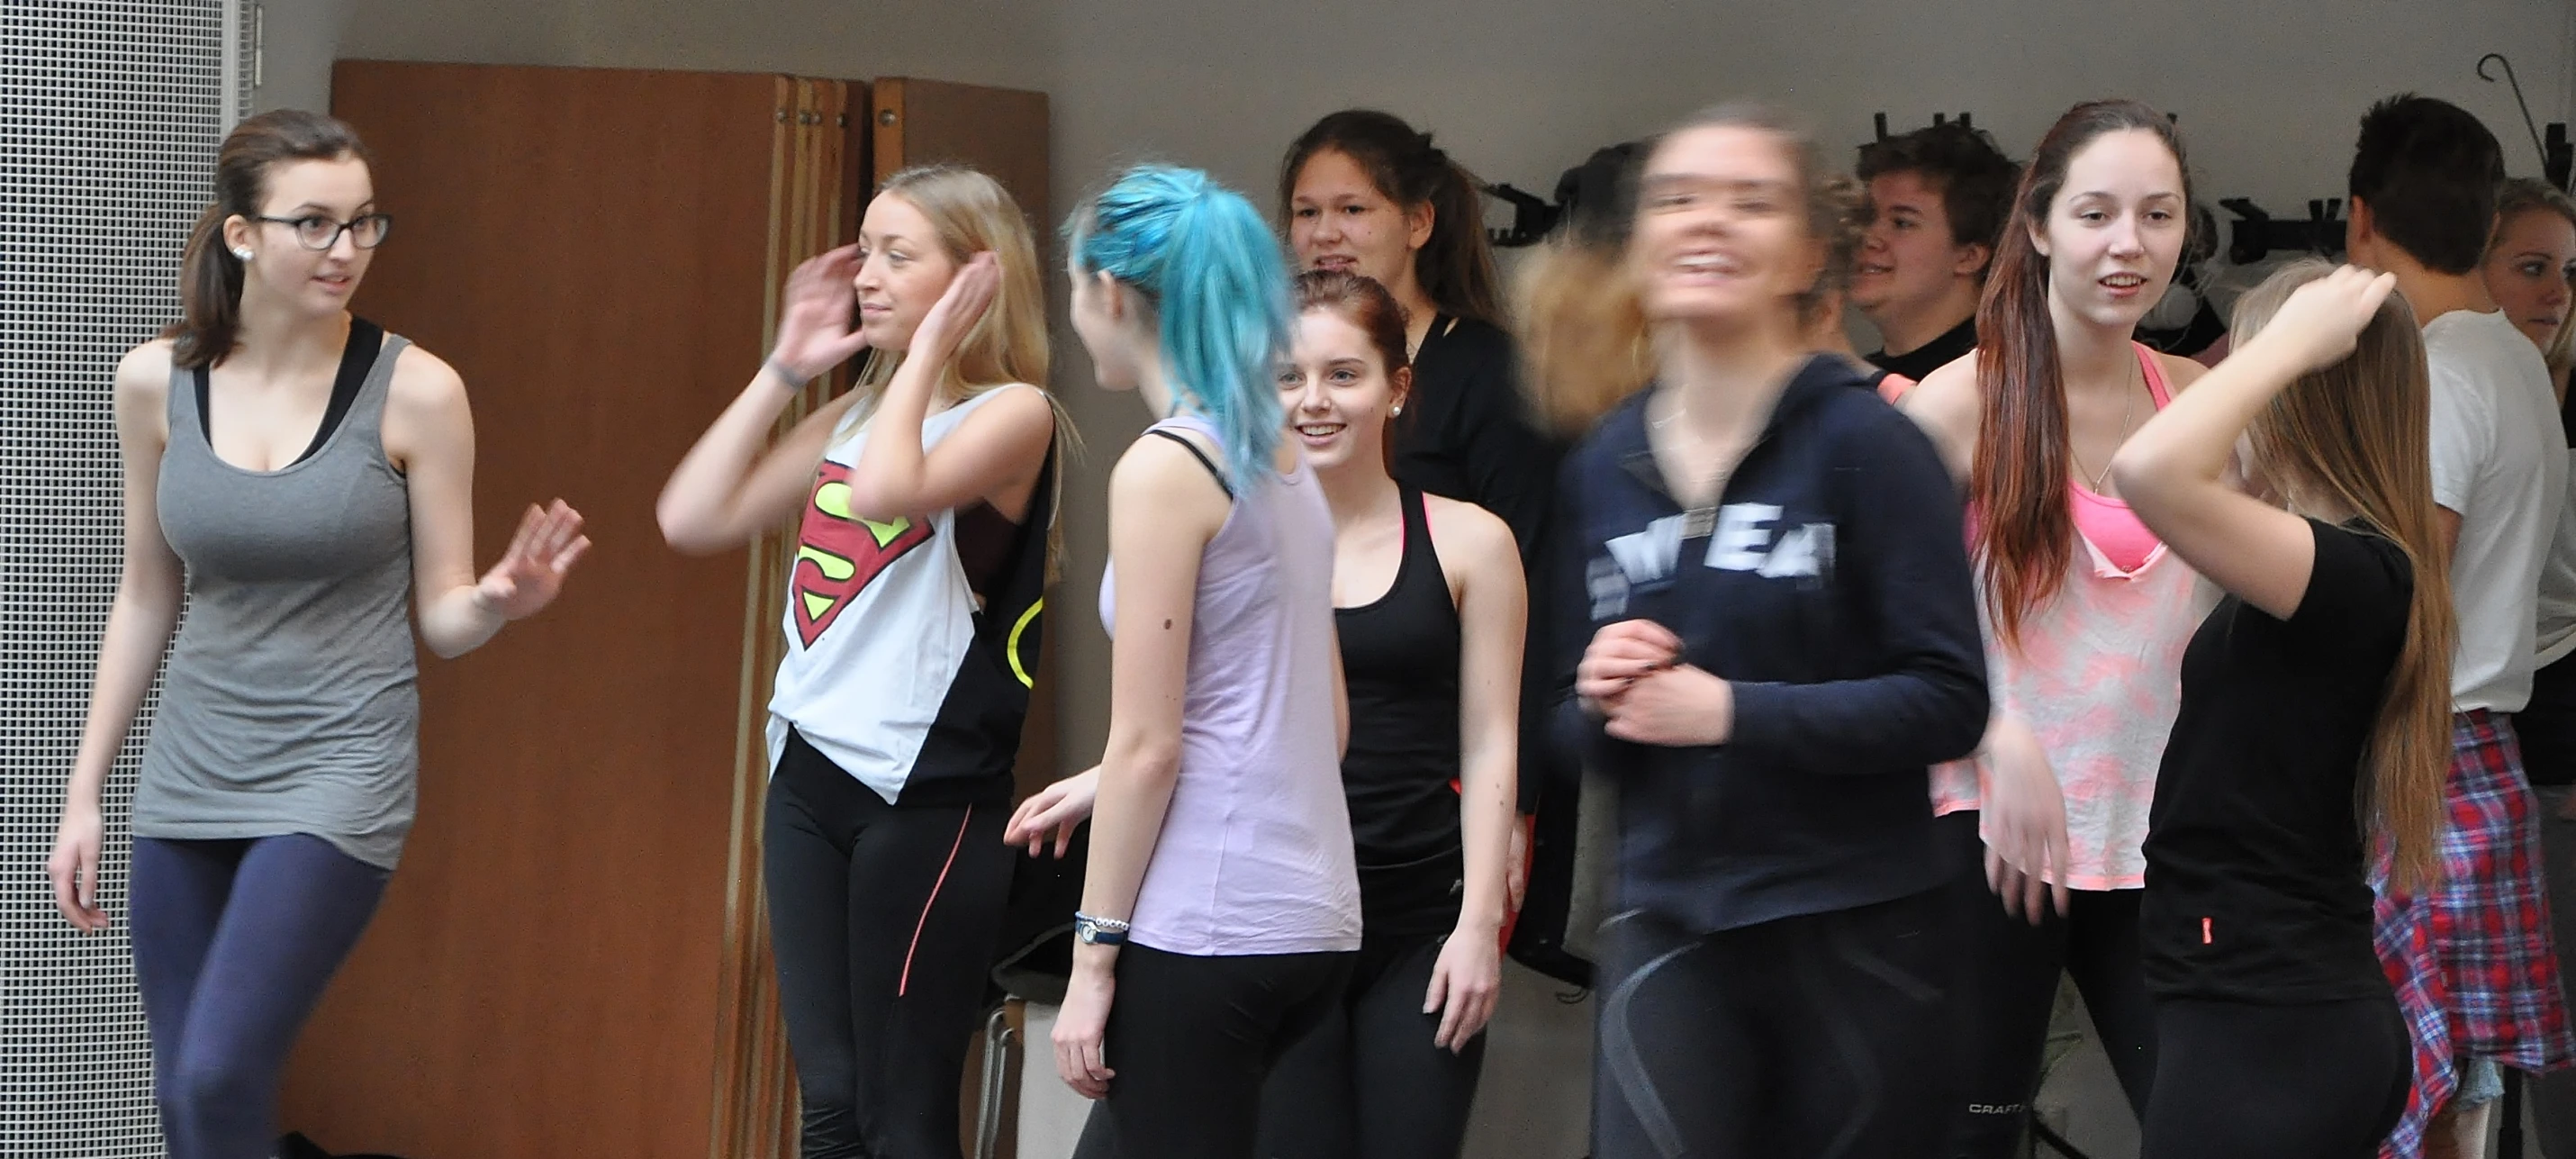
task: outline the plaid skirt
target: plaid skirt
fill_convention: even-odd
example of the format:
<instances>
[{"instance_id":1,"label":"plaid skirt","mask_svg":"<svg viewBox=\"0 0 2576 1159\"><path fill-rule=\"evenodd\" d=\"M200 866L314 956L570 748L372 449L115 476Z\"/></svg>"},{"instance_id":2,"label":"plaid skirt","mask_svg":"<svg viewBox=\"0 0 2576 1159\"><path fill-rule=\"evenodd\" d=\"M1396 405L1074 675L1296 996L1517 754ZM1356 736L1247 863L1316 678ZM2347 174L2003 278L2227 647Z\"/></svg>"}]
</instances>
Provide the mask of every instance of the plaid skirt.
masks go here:
<instances>
[{"instance_id":1,"label":"plaid skirt","mask_svg":"<svg viewBox=\"0 0 2576 1159\"><path fill-rule=\"evenodd\" d=\"M2454 1091L2453 1059L2483 1057L2533 1074L2567 1065L2576 1056L2551 939L2535 802L2522 769L2518 746L2507 719L2479 710L2454 715L2454 755L2446 787L2446 824L2439 841L2442 880L2418 897L2396 897L2387 889L2384 859L2375 875L2377 949L2415 1038L2416 1084L2405 1115L2382 1154L2412 1157L2420 1147L2423 1125Z\"/></svg>"}]
</instances>

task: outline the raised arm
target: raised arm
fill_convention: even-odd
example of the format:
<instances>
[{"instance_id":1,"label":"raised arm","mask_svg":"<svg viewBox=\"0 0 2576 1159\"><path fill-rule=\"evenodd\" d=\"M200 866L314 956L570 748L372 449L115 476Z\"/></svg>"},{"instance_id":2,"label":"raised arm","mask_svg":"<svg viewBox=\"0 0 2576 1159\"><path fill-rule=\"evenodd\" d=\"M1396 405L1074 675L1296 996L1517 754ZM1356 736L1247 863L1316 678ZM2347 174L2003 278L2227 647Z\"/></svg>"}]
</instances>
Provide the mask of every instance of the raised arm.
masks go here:
<instances>
[{"instance_id":1,"label":"raised arm","mask_svg":"<svg viewBox=\"0 0 2576 1159\"><path fill-rule=\"evenodd\" d=\"M741 546L765 530L783 524L798 512L835 427L860 397L855 391L816 410L773 447L767 445L778 416L804 384L854 356L865 343L851 328L855 247L843 247L805 261L791 275L782 304L779 331L771 357L676 466L656 504L657 519L669 546L689 555L711 554Z\"/></svg>"},{"instance_id":2,"label":"raised arm","mask_svg":"<svg viewBox=\"0 0 2576 1159\"><path fill-rule=\"evenodd\" d=\"M871 416L862 453L849 479L851 509L859 517L883 521L904 517L918 518L983 499L1014 516L1043 468L1055 417L1043 393L1034 388L1006 390L982 405L933 450L924 451L921 434L942 369L954 356L956 347L990 303L999 281L998 264L990 254L978 254L962 267L915 332L910 351L893 376Z\"/></svg>"},{"instance_id":3,"label":"raised arm","mask_svg":"<svg viewBox=\"0 0 2576 1159\"><path fill-rule=\"evenodd\" d=\"M2239 436L2263 407L2301 375L2333 365L2351 353L2360 334L2395 287L2394 277L2347 266L2297 288L2263 328L2129 438L2110 467L2123 498L2158 537L2202 575L2278 619L2290 618L2307 590L2314 562L2315 536L2304 518L2237 491L2225 479Z\"/></svg>"},{"instance_id":4,"label":"raised arm","mask_svg":"<svg viewBox=\"0 0 2576 1159\"><path fill-rule=\"evenodd\" d=\"M98 860L103 837L101 787L129 732L178 619L184 586L182 564L162 535L157 513L157 476L167 437L167 409L171 364L169 344L157 341L128 352L115 371L112 400L122 468L123 564L101 643L89 708L67 787L57 838L48 866L58 910L85 933L105 929L109 919L98 901Z\"/></svg>"},{"instance_id":5,"label":"raised arm","mask_svg":"<svg viewBox=\"0 0 2576 1159\"><path fill-rule=\"evenodd\" d=\"M1197 459L1166 438L1137 439L1114 470L1110 484L1110 553L1116 570L1109 734L1098 774L1089 856L1080 912L1093 918L1129 921L1181 770L1182 716L1201 553L1226 520L1231 503ZM1112 1075L1102 1061L1102 1039L1113 991L1117 946L1081 944L1076 946L1073 974L1054 1035L1059 1074L1085 1097L1101 1098Z\"/></svg>"}]
</instances>

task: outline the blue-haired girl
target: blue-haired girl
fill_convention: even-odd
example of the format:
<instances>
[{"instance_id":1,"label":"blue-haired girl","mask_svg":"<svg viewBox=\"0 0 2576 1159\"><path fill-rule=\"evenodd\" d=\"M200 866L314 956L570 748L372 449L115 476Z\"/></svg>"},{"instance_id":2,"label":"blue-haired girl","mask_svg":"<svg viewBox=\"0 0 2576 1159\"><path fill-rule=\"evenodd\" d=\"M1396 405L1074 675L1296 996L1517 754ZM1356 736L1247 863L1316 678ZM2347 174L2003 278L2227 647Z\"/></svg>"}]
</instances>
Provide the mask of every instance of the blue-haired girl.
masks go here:
<instances>
[{"instance_id":1,"label":"blue-haired girl","mask_svg":"<svg viewBox=\"0 0 2576 1159\"><path fill-rule=\"evenodd\" d=\"M1079 1092L1099 1100L1077 1155L1250 1157L1263 1077L1281 1050L1321 1017L1342 990L1361 937L1359 898L1339 763L1347 727L1331 600L1335 529L1315 476L1296 448L1283 445L1274 370L1289 345L1288 281L1276 243L1252 205L1195 170L1131 168L1069 221L1073 321L1104 389L1137 391L1159 420L1124 453L1110 480L1110 565L1099 603L1113 638L1111 729L1100 767L1073 975L1053 1038L1060 1075Z\"/></svg>"}]
</instances>

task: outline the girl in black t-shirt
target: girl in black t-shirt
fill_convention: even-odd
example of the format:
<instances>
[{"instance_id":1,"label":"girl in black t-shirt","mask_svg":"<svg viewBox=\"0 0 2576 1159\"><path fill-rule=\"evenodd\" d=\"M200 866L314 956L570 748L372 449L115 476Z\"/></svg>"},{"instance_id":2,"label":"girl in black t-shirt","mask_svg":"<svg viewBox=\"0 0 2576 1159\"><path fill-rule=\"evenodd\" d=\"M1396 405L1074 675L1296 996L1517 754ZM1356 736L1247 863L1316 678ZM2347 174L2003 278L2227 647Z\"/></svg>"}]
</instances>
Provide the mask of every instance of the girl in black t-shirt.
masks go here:
<instances>
[{"instance_id":1,"label":"girl in black t-shirt","mask_svg":"<svg viewBox=\"0 0 2576 1159\"><path fill-rule=\"evenodd\" d=\"M2391 277L2308 262L2281 270L2237 304L2235 353L2131 436L2112 462L2122 495L2164 543L2228 593L2195 635L2183 663L2183 701L2155 787L2140 931L2149 990L2156 1002L2159 1059L2144 1124L2144 1157L2372 1156L2403 1108L2410 1082L2409 1035L2373 950L2367 864L2374 851L2391 857L2399 883L2420 883L2433 872L2448 749L2449 663L2456 631L2430 484L2428 380L2419 332ZM2277 506L2239 491L2225 479L2240 435L2249 443L2251 472Z\"/></svg>"},{"instance_id":2,"label":"girl in black t-shirt","mask_svg":"<svg viewBox=\"0 0 2576 1159\"><path fill-rule=\"evenodd\" d=\"M1392 473L1406 485L1479 505L1509 523L1526 557L1549 506L1554 454L1532 425L1515 384L1515 359L1510 338L1500 329L1500 298L1491 252L1482 228L1483 205L1479 182L1422 133L1394 115L1370 110L1343 110L1320 119L1290 145L1281 169L1280 205L1297 270L1336 270L1368 276L1385 287L1408 314L1405 337L1414 380L1411 400L1393 432Z\"/></svg>"}]
</instances>

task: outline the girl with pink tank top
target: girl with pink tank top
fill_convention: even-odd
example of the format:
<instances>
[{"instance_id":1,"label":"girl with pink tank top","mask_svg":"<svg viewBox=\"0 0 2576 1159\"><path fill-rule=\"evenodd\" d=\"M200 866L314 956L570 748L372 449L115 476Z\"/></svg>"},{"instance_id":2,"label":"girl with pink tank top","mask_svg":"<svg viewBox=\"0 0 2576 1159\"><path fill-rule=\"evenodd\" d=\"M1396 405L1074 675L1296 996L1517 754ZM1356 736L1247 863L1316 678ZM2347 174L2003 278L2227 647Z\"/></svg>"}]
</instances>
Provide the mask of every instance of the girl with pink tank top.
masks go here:
<instances>
[{"instance_id":1,"label":"girl with pink tank top","mask_svg":"<svg viewBox=\"0 0 2576 1159\"><path fill-rule=\"evenodd\" d=\"M2073 976L2133 1109L2143 1109L2154 1073L2153 1013L2145 990L2138 930L2145 839L2156 776L2179 704L2181 657L2206 608L2195 572L2168 551L2109 488L2106 469L2115 450L2201 369L2135 343L2134 327L2170 283L2184 239L2188 192L2179 142L2166 119L2128 101L2076 106L2044 137L2016 195L1978 318L1981 347L1903 392L1901 405L1927 427L1965 488L1985 626L1994 722L1977 757L1933 769L1931 797L1952 871L1948 890L1962 952L1952 992L1963 1071L1944 1157L2013 1156L2025 1126L2061 972Z\"/></svg>"}]
</instances>

